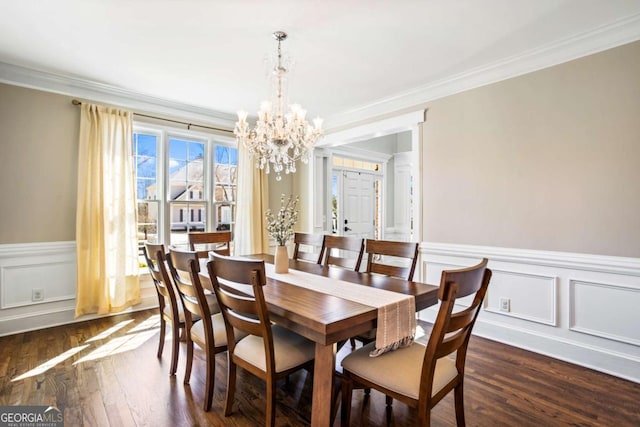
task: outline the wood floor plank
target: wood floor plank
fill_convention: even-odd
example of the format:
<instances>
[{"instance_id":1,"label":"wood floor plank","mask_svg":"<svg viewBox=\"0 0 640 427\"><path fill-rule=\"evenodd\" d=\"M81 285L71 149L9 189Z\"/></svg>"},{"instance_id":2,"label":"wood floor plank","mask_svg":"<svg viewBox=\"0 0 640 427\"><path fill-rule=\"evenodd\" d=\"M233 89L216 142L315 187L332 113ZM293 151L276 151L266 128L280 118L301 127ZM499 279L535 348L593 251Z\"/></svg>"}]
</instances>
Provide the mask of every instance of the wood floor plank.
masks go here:
<instances>
[{"instance_id":1,"label":"wood floor plank","mask_svg":"<svg viewBox=\"0 0 640 427\"><path fill-rule=\"evenodd\" d=\"M153 309L0 338L0 405L53 405L64 408L66 425L105 426L210 426L251 427L265 424L265 384L240 369L233 413L227 418L223 414L226 385L226 353L216 356L216 377L212 409L206 413L202 410L204 391L204 354L196 350L190 385L183 385L186 350L181 343L177 376L168 376L170 334L161 360L156 357L159 328L152 318L156 314ZM564 362L473 336L470 342L465 380L465 410L468 426L562 426L566 425L640 427L640 385ZM311 417L312 374L302 371L292 375L289 381L280 383L276 395L276 425L281 426L309 426ZM362 390L355 390L353 398L352 425L375 426L386 425L385 397L375 391L366 399ZM456 426L452 395L448 396L432 410L432 426ZM390 425L400 427L413 426L417 417L415 410L394 401ZM15 379L70 350L88 346L45 370L23 379ZM347 344L338 355L338 360L351 350ZM116 326L121 327L107 336L100 336ZM148 327L136 329L148 319ZM427 331L430 325L420 323ZM334 425L339 426L339 416Z\"/></svg>"}]
</instances>

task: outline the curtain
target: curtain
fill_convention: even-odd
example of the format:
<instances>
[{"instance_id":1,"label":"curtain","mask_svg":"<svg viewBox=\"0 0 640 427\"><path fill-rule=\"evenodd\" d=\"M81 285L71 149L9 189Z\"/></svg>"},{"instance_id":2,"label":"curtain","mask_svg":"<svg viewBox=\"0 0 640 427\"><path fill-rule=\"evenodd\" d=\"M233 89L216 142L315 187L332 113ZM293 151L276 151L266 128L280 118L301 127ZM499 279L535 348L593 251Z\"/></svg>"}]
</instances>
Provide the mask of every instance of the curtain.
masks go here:
<instances>
[{"instance_id":1,"label":"curtain","mask_svg":"<svg viewBox=\"0 0 640 427\"><path fill-rule=\"evenodd\" d=\"M265 225L264 214L268 207L268 185L266 173L255 167L255 163L242 143L238 145L238 185L236 207L236 221L234 235L234 255L245 255L268 252L269 242Z\"/></svg>"},{"instance_id":2,"label":"curtain","mask_svg":"<svg viewBox=\"0 0 640 427\"><path fill-rule=\"evenodd\" d=\"M113 108L83 103L81 109L78 168L78 183L76 229L77 255L77 276L76 317L91 313L103 314L121 311L140 302L140 291L138 271L137 214L132 149L132 113Z\"/></svg>"}]
</instances>

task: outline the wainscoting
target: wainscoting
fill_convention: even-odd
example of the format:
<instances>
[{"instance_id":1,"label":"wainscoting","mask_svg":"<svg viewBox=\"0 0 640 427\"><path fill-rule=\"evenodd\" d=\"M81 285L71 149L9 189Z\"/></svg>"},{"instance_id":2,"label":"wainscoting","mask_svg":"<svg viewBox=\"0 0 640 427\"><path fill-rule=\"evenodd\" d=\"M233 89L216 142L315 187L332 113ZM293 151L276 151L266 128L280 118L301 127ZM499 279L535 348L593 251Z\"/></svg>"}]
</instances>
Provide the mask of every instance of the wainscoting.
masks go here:
<instances>
[{"instance_id":1,"label":"wainscoting","mask_svg":"<svg viewBox=\"0 0 640 427\"><path fill-rule=\"evenodd\" d=\"M640 259L462 245L422 243L420 247L421 264L420 275L430 283L438 283L442 270L471 265L486 256L493 274L486 299L475 328L475 334L487 338L543 354L640 383ZM420 319L431 321L435 318L436 308L420 311Z\"/></svg>"},{"instance_id":2,"label":"wainscoting","mask_svg":"<svg viewBox=\"0 0 640 427\"><path fill-rule=\"evenodd\" d=\"M475 330L477 335L571 362L640 383L640 259L461 245L423 243L419 246L421 260L419 274L430 283L438 283L441 270L471 265L484 255L490 259L489 266L494 272L486 300ZM91 319L99 316L85 316L74 320L76 276L75 242L44 243L0 245L0 336ZM141 281L143 302L131 311L157 306L157 298L149 276L144 274ZM420 318L429 321L434 319L436 310L432 308L420 312ZM501 311L501 299L508 299L508 311ZM34 290L41 295L41 301L34 301Z\"/></svg>"},{"instance_id":3,"label":"wainscoting","mask_svg":"<svg viewBox=\"0 0 640 427\"><path fill-rule=\"evenodd\" d=\"M0 336L92 319L100 316L88 315L74 320L76 285L76 251L75 242L51 242L49 243L12 244L0 245ZM140 310L157 306L157 297L148 273L141 276L142 303L130 311Z\"/></svg>"}]
</instances>

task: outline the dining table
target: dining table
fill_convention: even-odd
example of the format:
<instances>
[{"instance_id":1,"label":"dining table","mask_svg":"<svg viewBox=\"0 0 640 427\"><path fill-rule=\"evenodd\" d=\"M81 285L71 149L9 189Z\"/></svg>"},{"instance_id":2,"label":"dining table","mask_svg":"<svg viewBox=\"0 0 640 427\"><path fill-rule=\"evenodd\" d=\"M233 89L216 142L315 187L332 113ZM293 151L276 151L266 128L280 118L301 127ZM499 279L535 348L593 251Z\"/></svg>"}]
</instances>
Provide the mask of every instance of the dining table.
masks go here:
<instances>
[{"instance_id":1,"label":"dining table","mask_svg":"<svg viewBox=\"0 0 640 427\"><path fill-rule=\"evenodd\" d=\"M288 282L285 274L275 279L267 276L267 283L263 289L269 314L272 321L297 333L315 342L315 360L314 365L311 426L329 426L331 423L336 352L336 344L377 327L378 308L372 306L352 301L337 295L333 295L293 284ZM359 286L364 286L414 296L416 312L438 303L438 286L381 275L354 271L332 266L326 266L298 260L289 260L289 269L295 270ZM273 265L273 256L269 254L255 254L242 257L260 260ZM207 276L207 268L201 268L201 275ZM208 279L202 282L205 287L211 286Z\"/></svg>"}]
</instances>

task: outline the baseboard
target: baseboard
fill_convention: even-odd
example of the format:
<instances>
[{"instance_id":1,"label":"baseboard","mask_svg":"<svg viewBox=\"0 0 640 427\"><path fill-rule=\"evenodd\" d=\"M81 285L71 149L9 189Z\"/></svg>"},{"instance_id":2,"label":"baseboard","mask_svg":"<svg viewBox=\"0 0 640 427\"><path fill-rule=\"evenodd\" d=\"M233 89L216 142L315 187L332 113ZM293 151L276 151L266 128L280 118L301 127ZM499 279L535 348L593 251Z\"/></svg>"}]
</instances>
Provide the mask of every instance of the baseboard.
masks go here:
<instances>
[{"instance_id":1,"label":"baseboard","mask_svg":"<svg viewBox=\"0 0 640 427\"><path fill-rule=\"evenodd\" d=\"M75 306L68 306L59 308L47 309L36 311L31 311L25 314L2 318L0 321L0 336L4 336L36 330L44 329L78 322L82 322L99 318L144 310L158 307L157 295L142 297L141 303L120 312L103 315L92 314L83 316L79 318L75 318Z\"/></svg>"}]
</instances>

